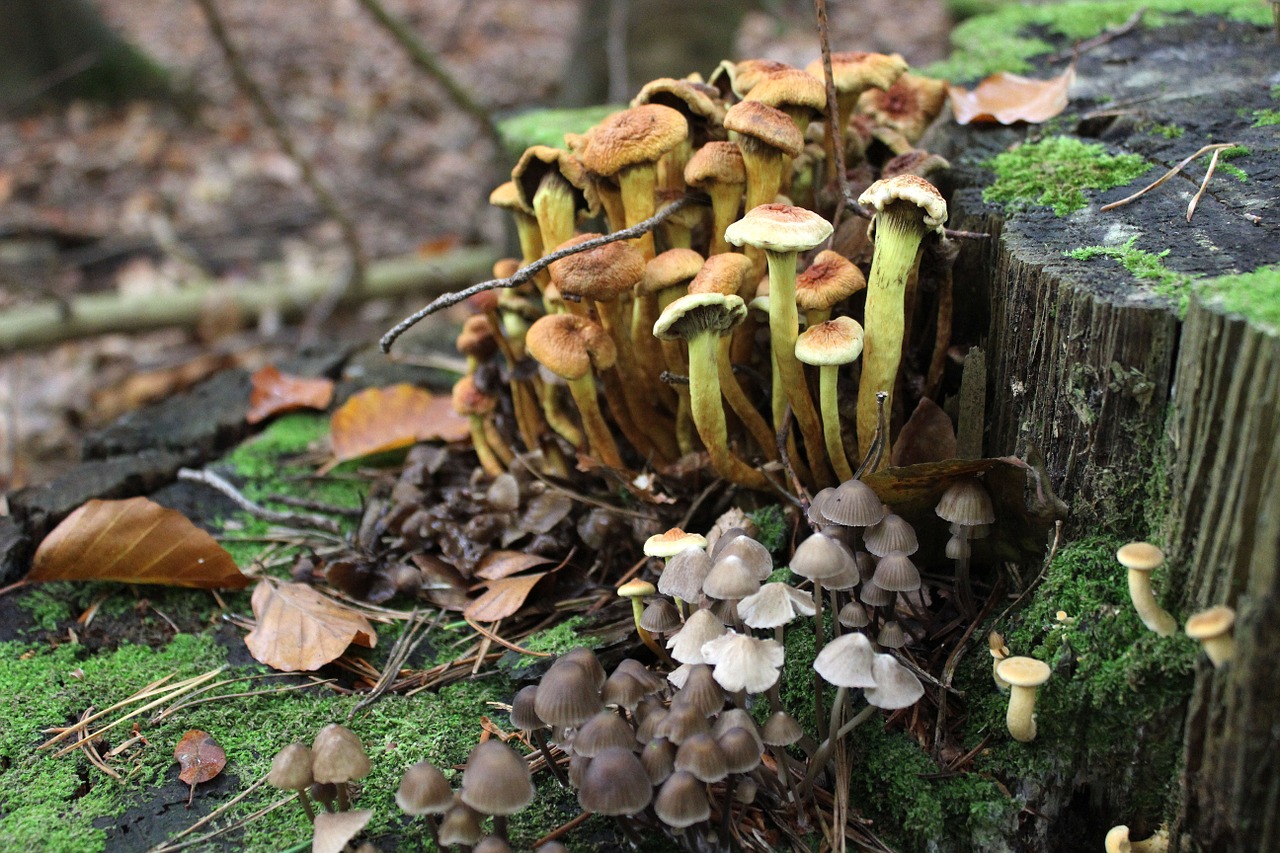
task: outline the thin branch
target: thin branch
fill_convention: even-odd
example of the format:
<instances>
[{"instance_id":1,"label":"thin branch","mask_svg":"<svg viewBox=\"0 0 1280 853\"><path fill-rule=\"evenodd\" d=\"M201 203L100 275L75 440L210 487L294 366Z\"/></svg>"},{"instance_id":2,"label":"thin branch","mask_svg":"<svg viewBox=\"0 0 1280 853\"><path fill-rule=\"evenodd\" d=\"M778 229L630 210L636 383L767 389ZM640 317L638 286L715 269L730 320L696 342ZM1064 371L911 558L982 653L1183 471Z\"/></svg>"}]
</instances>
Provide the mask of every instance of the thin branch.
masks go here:
<instances>
[{"instance_id":1,"label":"thin branch","mask_svg":"<svg viewBox=\"0 0 1280 853\"><path fill-rule=\"evenodd\" d=\"M311 161L303 155L294 142L288 126L268 101L264 92L250 73L243 57L231 38L214 0L195 0L205 17L212 35L222 51L238 88L249 98L281 149L299 169L303 179L327 215L339 225L350 256L350 273L321 305L335 305L339 295L348 288L358 291L364 281L367 264L367 257L355 225L331 191L320 179Z\"/></svg>"},{"instance_id":2,"label":"thin branch","mask_svg":"<svg viewBox=\"0 0 1280 853\"><path fill-rule=\"evenodd\" d=\"M1105 212L1125 205L1133 201L1158 187L1179 173L1190 163L1207 152L1235 147L1238 143L1231 142L1206 145L1184 159L1153 182L1134 193L1120 200L1103 205L1099 210Z\"/></svg>"},{"instance_id":3,"label":"thin branch","mask_svg":"<svg viewBox=\"0 0 1280 853\"><path fill-rule=\"evenodd\" d=\"M832 217L833 228L837 227L852 194L849 184L844 155L842 124L848 117L839 115L838 101L833 78L827 9L826 0L815 0L815 6L828 111L826 132L832 141L831 146L835 163L836 178L839 189L836 208Z\"/></svg>"},{"instance_id":4,"label":"thin branch","mask_svg":"<svg viewBox=\"0 0 1280 853\"><path fill-rule=\"evenodd\" d=\"M335 520L322 516L307 514L297 514L272 510L264 507L250 500L226 479L211 471L183 468L178 471L178 479L201 483L217 490L234 502L243 510L257 518L275 524L284 524L315 528L329 533L340 534L342 529Z\"/></svg>"},{"instance_id":5,"label":"thin branch","mask_svg":"<svg viewBox=\"0 0 1280 853\"><path fill-rule=\"evenodd\" d=\"M424 44L404 22L389 12L379 0L358 0L364 9L374 18L401 47L412 64L442 87L453 104L474 119L494 146L501 149L501 135L489 111L472 97L447 70L433 51Z\"/></svg>"},{"instance_id":6,"label":"thin branch","mask_svg":"<svg viewBox=\"0 0 1280 853\"><path fill-rule=\"evenodd\" d=\"M668 205L651 217L630 227L553 252L521 268L507 278L488 280L437 298L423 308L399 322L379 339L382 352L389 352L396 339L422 320L434 313L460 303L479 293L494 289L516 287L530 280L553 262L577 253L590 250L620 240L637 238L648 232L695 200L696 196L686 195Z\"/></svg>"},{"instance_id":7,"label":"thin branch","mask_svg":"<svg viewBox=\"0 0 1280 853\"><path fill-rule=\"evenodd\" d=\"M1205 175L1198 190L1189 203L1186 214L1186 221L1190 223L1195 210L1199 202L1206 190L1209 182L1215 171L1219 157L1223 149L1217 149L1213 153Z\"/></svg>"}]
</instances>

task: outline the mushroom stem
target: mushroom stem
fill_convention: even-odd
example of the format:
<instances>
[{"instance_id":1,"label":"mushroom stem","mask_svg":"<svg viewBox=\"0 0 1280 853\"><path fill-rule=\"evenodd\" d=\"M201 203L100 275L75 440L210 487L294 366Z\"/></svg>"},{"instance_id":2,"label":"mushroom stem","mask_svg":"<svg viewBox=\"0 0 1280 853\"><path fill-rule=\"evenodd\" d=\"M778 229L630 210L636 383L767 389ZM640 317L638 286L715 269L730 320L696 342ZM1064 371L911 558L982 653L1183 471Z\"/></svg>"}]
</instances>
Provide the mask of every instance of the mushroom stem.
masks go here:
<instances>
[{"instance_id":1,"label":"mushroom stem","mask_svg":"<svg viewBox=\"0 0 1280 853\"><path fill-rule=\"evenodd\" d=\"M623 168L618 176L627 227L630 227L653 216L655 211L655 195L657 187L656 167L652 162ZM634 245L643 253L646 260L655 257L655 245L652 231L647 231L634 241Z\"/></svg>"},{"instance_id":2,"label":"mushroom stem","mask_svg":"<svg viewBox=\"0 0 1280 853\"><path fill-rule=\"evenodd\" d=\"M1156 600L1151 585L1150 571L1130 568L1127 573L1129 590L1132 603L1140 619L1147 628L1163 637L1173 636L1177 629L1177 623L1173 616L1163 609Z\"/></svg>"},{"instance_id":3,"label":"mushroom stem","mask_svg":"<svg viewBox=\"0 0 1280 853\"><path fill-rule=\"evenodd\" d=\"M505 815L495 815L492 816L493 822L493 834L504 841L509 841L508 824L508 817Z\"/></svg>"},{"instance_id":4,"label":"mushroom stem","mask_svg":"<svg viewBox=\"0 0 1280 853\"><path fill-rule=\"evenodd\" d=\"M617 447L600 410L592 376L589 372L580 378L566 380L580 415L589 448L606 466L621 470L623 466Z\"/></svg>"},{"instance_id":5,"label":"mushroom stem","mask_svg":"<svg viewBox=\"0 0 1280 853\"><path fill-rule=\"evenodd\" d=\"M821 743L810 759L807 773L800 786L798 793L801 798L807 797L818 776L825 766L836 744L856 728L875 714L876 706L868 705L842 725ZM844 697L839 694L847 688L838 688L837 696L843 703Z\"/></svg>"},{"instance_id":6,"label":"mushroom stem","mask_svg":"<svg viewBox=\"0 0 1280 853\"><path fill-rule=\"evenodd\" d=\"M824 645L823 593L821 581L815 578L812 580L815 611L813 618L815 643L814 641L815 654L821 653ZM829 732L828 723L824 715L823 700L823 679L815 670L814 674L815 696L815 724L818 730L817 735L825 740Z\"/></svg>"},{"instance_id":7,"label":"mushroom stem","mask_svg":"<svg viewBox=\"0 0 1280 853\"><path fill-rule=\"evenodd\" d=\"M756 442L767 459L775 461L778 457L776 445L776 436L763 417L747 397L733 371L730 353L732 342L732 336L727 335L720 338L717 351L717 366L722 395Z\"/></svg>"},{"instance_id":8,"label":"mushroom stem","mask_svg":"<svg viewBox=\"0 0 1280 853\"><path fill-rule=\"evenodd\" d=\"M556 398L556 390L557 386L547 382L541 382L536 386L541 402L543 415L549 426L575 449L582 447L585 441L583 433L567 414L559 408Z\"/></svg>"},{"instance_id":9,"label":"mushroom stem","mask_svg":"<svg viewBox=\"0 0 1280 853\"><path fill-rule=\"evenodd\" d=\"M567 788L571 787L568 779L563 770L551 756L550 749L545 736L540 729L532 729L530 734L541 753L548 770L553 774L562 787Z\"/></svg>"},{"instance_id":10,"label":"mushroom stem","mask_svg":"<svg viewBox=\"0 0 1280 853\"><path fill-rule=\"evenodd\" d=\"M348 783L339 781L336 785L336 791L337 811L344 812L349 809L349 798Z\"/></svg>"},{"instance_id":11,"label":"mushroom stem","mask_svg":"<svg viewBox=\"0 0 1280 853\"><path fill-rule=\"evenodd\" d=\"M479 415L472 414L468 416L472 446L483 469L488 476L495 477L503 473L506 469L496 455L487 438L484 419Z\"/></svg>"},{"instance_id":12,"label":"mushroom stem","mask_svg":"<svg viewBox=\"0 0 1280 853\"><path fill-rule=\"evenodd\" d=\"M765 491L770 488L768 479L758 470L746 464L729 449L727 441L727 427L721 395L721 388L717 363L717 340L721 336L709 330L693 335L689 340L689 390L691 414L698 433L707 447L713 467L720 475L733 482L755 490Z\"/></svg>"},{"instance_id":13,"label":"mushroom stem","mask_svg":"<svg viewBox=\"0 0 1280 853\"><path fill-rule=\"evenodd\" d=\"M298 799L300 804L307 816L310 822L314 823L315 819L315 813L313 807L307 794L305 788L298 790Z\"/></svg>"},{"instance_id":14,"label":"mushroom stem","mask_svg":"<svg viewBox=\"0 0 1280 853\"><path fill-rule=\"evenodd\" d=\"M574 236L576 230L575 211L572 186L557 170L548 170L541 180L532 200L532 204L544 247L557 247Z\"/></svg>"},{"instance_id":15,"label":"mushroom stem","mask_svg":"<svg viewBox=\"0 0 1280 853\"><path fill-rule=\"evenodd\" d=\"M827 466L823 464L819 450L824 444L821 423L809 393L802 366L794 354L798 328L798 311L795 299L796 252L777 252L766 249L770 283L770 324L771 354L781 386L775 385L773 389L772 410L775 429L780 430L785 413L786 403L790 403L805 446L812 475L820 486L832 485Z\"/></svg>"},{"instance_id":16,"label":"mushroom stem","mask_svg":"<svg viewBox=\"0 0 1280 853\"><path fill-rule=\"evenodd\" d=\"M1008 730L1014 739L1024 743L1033 741L1037 733L1034 711L1038 688L1010 685L1010 699L1007 711L1006 720Z\"/></svg>"},{"instance_id":17,"label":"mushroom stem","mask_svg":"<svg viewBox=\"0 0 1280 853\"><path fill-rule=\"evenodd\" d=\"M838 405L838 365L822 365L819 369L819 397L826 451L837 478L841 482L853 479L854 475L844 449Z\"/></svg>"}]
</instances>

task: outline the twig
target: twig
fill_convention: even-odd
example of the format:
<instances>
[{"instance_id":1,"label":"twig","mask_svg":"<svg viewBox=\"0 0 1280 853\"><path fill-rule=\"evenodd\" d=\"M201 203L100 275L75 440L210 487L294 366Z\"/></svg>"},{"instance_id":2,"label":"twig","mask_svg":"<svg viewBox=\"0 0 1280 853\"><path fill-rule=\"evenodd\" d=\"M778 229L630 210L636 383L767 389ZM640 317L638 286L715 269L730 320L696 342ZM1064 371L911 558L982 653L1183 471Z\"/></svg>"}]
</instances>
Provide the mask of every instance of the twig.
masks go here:
<instances>
[{"instance_id":1,"label":"twig","mask_svg":"<svg viewBox=\"0 0 1280 853\"><path fill-rule=\"evenodd\" d=\"M1207 152L1235 147L1238 143L1230 142L1206 145L1184 159L1152 183L1125 198L1103 205L1099 210L1105 212L1123 206L1133 201L1158 187L1179 173L1190 163Z\"/></svg>"},{"instance_id":2,"label":"twig","mask_svg":"<svg viewBox=\"0 0 1280 853\"><path fill-rule=\"evenodd\" d=\"M501 135L489 111L472 97L445 68L434 52L423 43L404 22L389 12L379 0L358 0L363 7L401 47L412 64L442 87L453 104L475 120L492 143L501 150Z\"/></svg>"},{"instance_id":3,"label":"twig","mask_svg":"<svg viewBox=\"0 0 1280 853\"><path fill-rule=\"evenodd\" d=\"M426 317L436 312L460 303L478 293L494 289L516 287L530 280L553 262L577 253L590 250L620 240L637 238L648 232L695 200L695 196L687 195L668 205L651 217L630 227L553 252L521 268L507 278L484 281L459 291L442 295L423 308L399 322L380 339L380 347L383 352L388 352L396 339Z\"/></svg>"},{"instance_id":4,"label":"twig","mask_svg":"<svg viewBox=\"0 0 1280 853\"><path fill-rule=\"evenodd\" d=\"M254 517L272 523L314 527L327 533L341 534L340 524L333 519L317 515L288 513L265 508L246 497L228 481L212 471L183 468L178 471L178 479L201 483L216 489Z\"/></svg>"},{"instance_id":5,"label":"twig","mask_svg":"<svg viewBox=\"0 0 1280 853\"><path fill-rule=\"evenodd\" d=\"M1041 571L1038 575L1001 614L991 623L993 627L1000 625L1008 614L1017 607L1020 602L1033 590L1038 586L1047 573L1058 551L1061 541L1063 525L1060 519L1055 524L1054 538L1049 551L1045 558Z\"/></svg>"},{"instance_id":6,"label":"twig","mask_svg":"<svg viewBox=\"0 0 1280 853\"><path fill-rule=\"evenodd\" d=\"M338 223L349 252L350 270L318 305L330 310L348 289L359 291L363 285L367 264L367 257L355 225L331 191L320 179L311 161L303 155L294 142L287 125L267 99L264 92L250 73L242 55L232 40L214 0L196 0L207 21L210 31L223 53L237 86L251 101L283 152L299 168L302 178L328 216ZM312 320L318 317L313 308Z\"/></svg>"},{"instance_id":7,"label":"twig","mask_svg":"<svg viewBox=\"0 0 1280 853\"><path fill-rule=\"evenodd\" d=\"M1186 221L1190 223L1194 212L1201 198L1205 192L1209 182L1215 170L1222 149L1217 149L1213 153L1205 175L1198 190L1189 203L1186 214Z\"/></svg>"},{"instance_id":8,"label":"twig","mask_svg":"<svg viewBox=\"0 0 1280 853\"><path fill-rule=\"evenodd\" d=\"M407 628L397 640L390 652L388 660L370 692L349 711L348 720L353 719L356 713L374 704L384 695L396 678L402 665L426 637L426 632L422 630L427 626L426 615L415 610L408 623Z\"/></svg>"},{"instance_id":9,"label":"twig","mask_svg":"<svg viewBox=\"0 0 1280 853\"><path fill-rule=\"evenodd\" d=\"M840 115L833 76L826 0L815 0L815 6L827 103L826 131L830 140L834 159L837 184L839 191L837 195L837 204L831 220L833 228L837 227L852 194L849 184L844 155L842 124L849 117Z\"/></svg>"}]
</instances>

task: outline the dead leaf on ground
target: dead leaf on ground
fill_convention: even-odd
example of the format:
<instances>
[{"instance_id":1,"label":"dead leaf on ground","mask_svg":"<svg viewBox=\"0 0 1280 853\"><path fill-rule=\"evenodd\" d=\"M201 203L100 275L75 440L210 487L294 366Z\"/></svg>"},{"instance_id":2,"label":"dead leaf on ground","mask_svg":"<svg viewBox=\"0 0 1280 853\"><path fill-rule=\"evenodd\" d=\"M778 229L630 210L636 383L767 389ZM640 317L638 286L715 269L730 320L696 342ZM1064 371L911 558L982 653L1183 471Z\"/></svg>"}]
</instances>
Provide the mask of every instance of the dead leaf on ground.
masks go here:
<instances>
[{"instance_id":1,"label":"dead leaf on ground","mask_svg":"<svg viewBox=\"0 0 1280 853\"><path fill-rule=\"evenodd\" d=\"M891 464L896 467L953 459L957 454L957 438L950 418L931 398L923 397L901 430L893 444Z\"/></svg>"},{"instance_id":2,"label":"dead leaf on ground","mask_svg":"<svg viewBox=\"0 0 1280 853\"><path fill-rule=\"evenodd\" d=\"M955 120L958 124L981 123L998 123L1006 125L1018 122L1041 123L1060 114L1068 105L1068 91L1075 79L1075 69L1073 64L1057 77L1046 80L1037 80L1006 72L998 72L984 79L972 91L950 86L950 97Z\"/></svg>"},{"instance_id":3,"label":"dead leaf on ground","mask_svg":"<svg viewBox=\"0 0 1280 853\"><path fill-rule=\"evenodd\" d=\"M422 553L410 554L410 559L422 572L423 578L421 591L430 603L443 609L461 611L466 607L468 600L466 591L467 585L456 568L436 556Z\"/></svg>"},{"instance_id":4,"label":"dead leaf on ground","mask_svg":"<svg viewBox=\"0 0 1280 853\"><path fill-rule=\"evenodd\" d=\"M179 779L192 787L186 807L190 808L195 785L214 779L224 768L226 761L226 753L208 732L193 729L185 733L175 748L174 756L180 765Z\"/></svg>"},{"instance_id":5,"label":"dead leaf on ground","mask_svg":"<svg viewBox=\"0 0 1280 853\"><path fill-rule=\"evenodd\" d=\"M360 809L341 812L321 812L316 815L313 832L312 853L341 853L352 839L360 833L372 817L373 811L368 809Z\"/></svg>"},{"instance_id":6,"label":"dead leaf on ground","mask_svg":"<svg viewBox=\"0 0 1280 853\"><path fill-rule=\"evenodd\" d=\"M519 611L537 584L550 573L542 572L533 574L507 577L487 582L487 590L464 609L464 616L476 622L492 622L509 617Z\"/></svg>"},{"instance_id":7,"label":"dead leaf on ground","mask_svg":"<svg viewBox=\"0 0 1280 853\"><path fill-rule=\"evenodd\" d=\"M253 592L251 603L257 624L244 639L255 660L282 671L313 671L341 656L352 643L373 649L376 644L376 633L366 618L357 611L321 594L308 585L295 583L277 585L262 580Z\"/></svg>"},{"instance_id":8,"label":"dead leaf on ground","mask_svg":"<svg viewBox=\"0 0 1280 853\"><path fill-rule=\"evenodd\" d=\"M521 552L505 550L498 550L487 553L480 561L473 575L491 581L507 577L517 573L553 562L550 558Z\"/></svg>"},{"instance_id":9,"label":"dead leaf on ground","mask_svg":"<svg viewBox=\"0 0 1280 853\"><path fill-rule=\"evenodd\" d=\"M326 378L305 378L283 373L273 365L267 365L255 372L251 378L252 387L249 410L245 420L250 424L255 424L275 415L301 409L326 410L333 398L334 382Z\"/></svg>"},{"instance_id":10,"label":"dead leaf on ground","mask_svg":"<svg viewBox=\"0 0 1280 853\"><path fill-rule=\"evenodd\" d=\"M176 510L168 509L144 497L121 500L91 500L73 512L46 537L37 550L28 582L67 581L114 581L128 583L148 583L197 588L244 588L251 580L241 573L232 557L209 535Z\"/></svg>"},{"instance_id":11,"label":"dead leaf on ground","mask_svg":"<svg viewBox=\"0 0 1280 853\"><path fill-rule=\"evenodd\" d=\"M335 412L331 420L331 444L336 461L342 462L409 446L420 441L432 440L459 441L470 436L469 420L454 413L449 396L438 396L408 383L386 388L373 388L355 394Z\"/></svg>"}]
</instances>

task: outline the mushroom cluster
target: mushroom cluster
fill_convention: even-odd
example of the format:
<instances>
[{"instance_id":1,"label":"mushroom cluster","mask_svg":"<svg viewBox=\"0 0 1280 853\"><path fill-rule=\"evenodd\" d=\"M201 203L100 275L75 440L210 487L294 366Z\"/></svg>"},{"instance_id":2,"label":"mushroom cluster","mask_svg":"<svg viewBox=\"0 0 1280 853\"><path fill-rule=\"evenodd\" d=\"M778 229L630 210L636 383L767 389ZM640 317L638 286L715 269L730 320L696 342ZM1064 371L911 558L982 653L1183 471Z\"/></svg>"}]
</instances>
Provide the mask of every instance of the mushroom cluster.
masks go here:
<instances>
[{"instance_id":1,"label":"mushroom cluster","mask_svg":"<svg viewBox=\"0 0 1280 853\"><path fill-rule=\"evenodd\" d=\"M470 420L472 442L484 471L492 477L510 468L515 457L548 473L564 475L579 457L625 473L650 465L661 471L702 450L715 474L748 490L767 491L787 485L776 470L778 438L793 417L788 456L803 485L820 489L850 478L878 432L877 397L883 393L891 413L912 308L923 299L915 285L922 241L941 234L947 206L922 170L936 171L940 160L912 147L941 107L939 83L910 75L898 55L841 52L832 56L837 104L828 104L822 69L752 61L722 63L710 78L662 79L645 84L630 105L581 135L567 134L564 147L532 146L520 157L509 182L492 191L491 202L514 218L522 255L495 268L496 277L555 253L557 259L522 287L478 294L457 344L470 369L454 391L454 408ZM839 189L835 180L837 151L863 204L873 209L874 254L861 234L843 241L845 254L826 248ZM679 201L662 223L603 245L588 228L611 233L637 226ZM840 409L841 386L857 389L856 418ZM766 320L752 319L750 305L762 307ZM907 166L881 172L888 158ZM835 109L834 135L824 118ZM860 375L849 365L862 357Z\"/></svg>"},{"instance_id":2,"label":"mushroom cluster","mask_svg":"<svg viewBox=\"0 0 1280 853\"><path fill-rule=\"evenodd\" d=\"M350 806L350 784L366 777L371 769L370 761L357 735L349 729L339 724L328 724L320 730L310 748L300 742L290 744L281 749L273 759L267 778L268 784L280 789L296 792L301 807L312 822L317 819L309 798L315 798L330 813L347 811Z\"/></svg>"}]
</instances>

